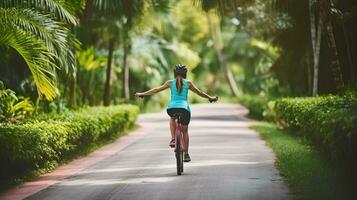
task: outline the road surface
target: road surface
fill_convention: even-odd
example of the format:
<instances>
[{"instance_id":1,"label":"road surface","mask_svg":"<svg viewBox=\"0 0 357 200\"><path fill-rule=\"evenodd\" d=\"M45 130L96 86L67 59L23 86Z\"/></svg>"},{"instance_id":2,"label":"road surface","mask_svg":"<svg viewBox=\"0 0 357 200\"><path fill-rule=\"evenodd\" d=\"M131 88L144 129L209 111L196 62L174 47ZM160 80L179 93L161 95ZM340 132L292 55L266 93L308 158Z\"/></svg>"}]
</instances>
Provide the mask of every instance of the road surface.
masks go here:
<instances>
[{"instance_id":1,"label":"road surface","mask_svg":"<svg viewBox=\"0 0 357 200\"><path fill-rule=\"evenodd\" d=\"M169 134L168 119L166 113L145 114L140 116L139 123L147 133L124 149L105 159L81 171L75 175L67 178L27 198L31 200L131 200L165 200L169 199L206 200L216 199L220 200L227 199L242 200L289 199L289 193L287 188L274 165L274 155L269 147L259 138L258 134L248 128L249 122L244 117L246 110L238 105L226 104L203 104L192 106L192 117L189 129L190 139L190 153L192 161L184 165L185 169L183 176L177 176L175 162L174 153L168 146L170 138Z\"/></svg>"}]
</instances>

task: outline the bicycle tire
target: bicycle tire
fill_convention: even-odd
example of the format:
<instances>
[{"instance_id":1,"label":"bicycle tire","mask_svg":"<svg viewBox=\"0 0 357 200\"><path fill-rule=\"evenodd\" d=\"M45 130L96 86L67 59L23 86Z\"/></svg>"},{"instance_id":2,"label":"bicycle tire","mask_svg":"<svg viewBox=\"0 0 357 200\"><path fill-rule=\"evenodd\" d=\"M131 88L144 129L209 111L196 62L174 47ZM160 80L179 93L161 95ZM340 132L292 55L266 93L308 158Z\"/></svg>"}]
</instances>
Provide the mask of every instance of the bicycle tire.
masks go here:
<instances>
[{"instance_id":1,"label":"bicycle tire","mask_svg":"<svg viewBox=\"0 0 357 200\"><path fill-rule=\"evenodd\" d=\"M180 142L180 166L181 174L184 170L184 145L183 136L183 132L181 132L179 136L180 136L180 140L179 138Z\"/></svg>"},{"instance_id":2,"label":"bicycle tire","mask_svg":"<svg viewBox=\"0 0 357 200\"><path fill-rule=\"evenodd\" d=\"M181 172L185 171L184 170L184 166L183 168L184 160L183 162L184 158L184 155L182 150L181 153Z\"/></svg>"},{"instance_id":3,"label":"bicycle tire","mask_svg":"<svg viewBox=\"0 0 357 200\"><path fill-rule=\"evenodd\" d=\"M181 168L182 164L180 163L182 163L182 159L183 159L181 150L180 146L180 142L181 142L179 138L177 136L176 141L176 145L175 143L176 147L175 150L176 159L177 171L177 175L181 175L182 174L182 170Z\"/></svg>"}]
</instances>

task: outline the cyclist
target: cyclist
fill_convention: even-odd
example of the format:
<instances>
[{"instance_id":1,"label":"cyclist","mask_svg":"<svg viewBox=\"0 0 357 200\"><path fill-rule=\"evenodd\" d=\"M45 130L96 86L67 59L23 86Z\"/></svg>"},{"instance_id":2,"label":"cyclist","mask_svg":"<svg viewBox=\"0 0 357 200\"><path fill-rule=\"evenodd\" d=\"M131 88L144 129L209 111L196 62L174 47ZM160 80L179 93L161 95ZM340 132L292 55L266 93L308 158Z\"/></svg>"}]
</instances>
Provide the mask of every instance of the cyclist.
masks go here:
<instances>
[{"instance_id":1,"label":"cyclist","mask_svg":"<svg viewBox=\"0 0 357 200\"><path fill-rule=\"evenodd\" d=\"M166 81L163 85L160 86L141 93L138 92L134 95L137 97L142 97L152 95L162 91L166 89L170 88L171 92L171 99L167 107L167 112L170 117L170 127L171 135L170 148L175 146L174 134L175 128L175 121L174 117L177 113L181 115L179 123L183 125L183 129L185 146L184 162L190 162L191 159L188 153L189 141L188 131L188 127L190 120L191 116L191 112L190 107L188 101L188 90L192 91L198 95L209 100L210 102L214 102L218 100L217 96L214 97L210 96L196 87L190 80L186 80L187 70L186 66L181 64L176 64L174 71L174 79Z\"/></svg>"}]
</instances>

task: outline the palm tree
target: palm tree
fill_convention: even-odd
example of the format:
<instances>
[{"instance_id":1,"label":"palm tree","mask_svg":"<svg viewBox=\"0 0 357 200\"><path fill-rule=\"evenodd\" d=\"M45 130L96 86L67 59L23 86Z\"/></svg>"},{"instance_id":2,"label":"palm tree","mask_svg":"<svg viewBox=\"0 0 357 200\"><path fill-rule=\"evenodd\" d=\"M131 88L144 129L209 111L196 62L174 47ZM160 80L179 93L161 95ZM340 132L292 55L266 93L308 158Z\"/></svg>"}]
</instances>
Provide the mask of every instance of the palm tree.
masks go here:
<instances>
[{"instance_id":1,"label":"palm tree","mask_svg":"<svg viewBox=\"0 0 357 200\"><path fill-rule=\"evenodd\" d=\"M30 70L37 88L39 95L51 100L59 94L57 87L56 69L63 69L67 71L75 68L75 60L73 52L71 50L77 42L71 33L69 27L79 24L74 14L85 4L83 0L79 1L73 0L64 1L60 0L23 0L19 1L7 0L0 1L0 45L6 50L13 49L21 56Z\"/></svg>"},{"instance_id":2,"label":"palm tree","mask_svg":"<svg viewBox=\"0 0 357 200\"><path fill-rule=\"evenodd\" d=\"M107 43L108 54L107 58L106 79L104 86L103 103L104 107L110 105L111 95L111 83L112 71L113 55L115 50L118 45L121 32L123 35L124 53L125 53L123 61L124 61L124 83L123 85L124 91L127 86L125 85L129 80L125 81L128 71L126 62L128 50L128 33L126 29L130 28L132 24L132 20L135 15L139 15L142 10L143 1L139 0L132 1L128 0L120 0L116 1L112 0L94 0L93 4L96 9L99 15L100 25L107 38L105 39L104 43Z\"/></svg>"},{"instance_id":3,"label":"palm tree","mask_svg":"<svg viewBox=\"0 0 357 200\"><path fill-rule=\"evenodd\" d=\"M312 47L313 51L314 63L313 90L312 95L315 96L318 94L318 74L320 54L320 50L321 38L323 30L326 30L327 36L327 43L329 48L331 52L331 66L335 82L338 89L340 90L345 86L342 79L341 68L338 56L335 38L332 25L331 18L331 11L332 7L331 6L332 2L329 1L309 0L310 19L311 35ZM318 14L318 21L316 24L316 14Z\"/></svg>"},{"instance_id":4,"label":"palm tree","mask_svg":"<svg viewBox=\"0 0 357 200\"><path fill-rule=\"evenodd\" d=\"M168 7L169 1L153 0L94 0L94 5L103 16L102 26L109 38L107 42L108 44L108 56L107 67L106 80L104 88L103 103L106 107L110 104L111 92L111 83L112 69L113 55L114 51L119 44L119 39L120 37L123 49L123 97L128 100L129 96L129 68L127 60L130 52L131 40L130 36L136 22L141 19L143 13L149 6L157 11L166 10Z\"/></svg>"},{"instance_id":5,"label":"palm tree","mask_svg":"<svg viewBox=\"0 0 357 200\"><path fill-rule=\"evenodd\" d=\"M232 94L232 95L237 96L241 93L239 91L235 80L232 72L228 66L227 65L225 57L223 50L223 42L221 36L220 23L220 19L213 19L215 18L215 14L210 11L207 11L207 16L212 39L214 47L216 51L217 57L221 68L222 68L227 81Z\"/></svg>"},{"instance_id":6,"label":"palm tree","mask_svg":"<svg viewBox=\"0 0 357 200\"><path fill-rule=\"evenodd\" d=\"M195 0L194 3L202 8L207 14L211 36L217 56L219 64L223 71L230 89L233 96L237 96L241 93L238 88L231 69L227 66L225 56L223 50L223 44L221 36L220 23L220 19L215 20L215 13L211 10L216 8L222 15L228 12L235 11L238 4L243 2L239 0L220 0L216 1L206 0Z\"/></svg>"},{"instance_id":7,"label":"palm tree","mask_svg":"<svg viewBox=\"0 0 357 200\"><path fill-rule=\"evenodd\" d=\"M342 90L345 86L342 75L342 71L341 66L339 59L337 46L336 45L336 41L332 23L333 3L332 1L321 1L321 6L324 11L327 12L326 32L327 34L327 44L330 50L331 54L330 59L331 57L331 66L332 72L336 86L337 90Z\"/></svg>"},{"instance_id":8,"label":"palm tree","mask_svg":"<svg viewBox=\"0 0 357 200\"><path fill-rule=\"evenodd\" d=\"M157 16L157 13L167 13L169 9L170 5L170 1L150 0L139 0L135 1L124 1L123 4L124 7L123 12L123 17L126 19L123 25L123 29L121 31L123 47L123 96L127 101L129 98L129 72L128 57L130 53L132 44L131 43L132 36L131 38L132 33L136 27L135 25L138 24L140 25L140 21L143 20L143 17L155 13Z\"/></svg>"},{"instance_id":9,"label":"palm tree","mask_svg":"<svg viewBox=\"0 0 357 200\"><path fill-rule=\"evenodd\" d=\"M311 38L305 38L305 40L299 43L312 44L313 60L313 76L312 93L314 96L318 94L319 72L320 59L322 58L326 59L330 66L335 86L338 92L345 87L344 81L345 77L342 77L342 73L341 58L345 55L339 55L344 53L341 48L337 48L337 40L338 36L335 29L340 27L333 23L336 19L335 13L338 11L342 17L343 13L334 7L334 2L343 3L346 5L356 5L354 1L346 0L335 1L329 0L306 0L302 1L286 0L275 0L276 7L289 14L292 19L292 21L309 22L310 26L309 32ZM306 13L296 12L296 5L303 5L309 3L305 10L309 10ZM326 43L322 43L327 46L324 57L321 57L322 49L320 48L322 40ZM297 32L287 39L294 39L300 37L301 33ZM350 51L350 44L346 43L347 51ZM291 47L284 50L290 51L289 49L293 50L298 48ZM344 21L342 23L341 29L344 29ZM310 16L307 18L303 17L305 16ZM346 29L342 31L346 33ZM351 29L350 33L354 33ZM339 46L343 46L342 42ZM302 31L306 33L306 30Z\"/></svg>"},{"instance_id":10,"label":"palm tree","mask_svg":"<svg viewBox=\"0 0 357 200\"><path fill-rule=\"evenodd\" d=\"M192 0L204 9L208 9L215 8L221 14L231 14L237 11L237 5L244 10L247 6L261 3L268 4L273 8L272 13L280 13L287 14L290 19L290 26L281 30L275 35L270 35L283 50L273 69L280 79L288 83L298 91L305 90L305 86L311 86L312 88L308 87L307 90L312 90L315 96L318 92L318 83L328 80L327 76L319 76L319 68L321 59L329 64L336 88L340 90L345 87L345 81L347 76L342 77L342 72L347 71L352 72L349 76L351 82L355 84L356 71L352 68L355 63L354 53L357 45L355 41L356 31L355 21L357 12L357 5L355 0L268 0L264 1L256 0L252 1L234 0L219 0L215 1L209 0ZM309 70L309 65L311 56L314 65L313 70ZM345 66L349 66L349 69L341 69ZM344 34L338 33L340 28ZM337 17L341 18L339 23L338 21ZM324 69L323 73L329 73ZM329 47L322 49L321 46Z\"/></svg>"},{"instance_id":11,"label":"palm tree","mask_svg":"<svg viewBox=\"0 0 357 200\"><path fill-rule=\"evenodd\" d=\"M123 28L121 31L122 38L123 56L123 94L124 99L129 99L129 74L128 57L130 53L131 45L131 38L130 36L136 20L141 18L139 17L143 15L143 12L145 1L142 1L139 0L135 1L123 1L123 16L121 16L127 20L122 20L123 25L122 23Z\"/></svg>"},{"instance_id":12,"label":"palm tree","mask_svg":"<svg viewBox=\"0 0 357 200\"><path fill-rule=\"evenodd\" d=\"M91 87L94 85L98 84L98 81L96 84L96 75L99 70L105 66L105 64L106 58L102 55L98 55L95 48L92 46L77 52L76 55L77 60L78 64L78 71L77 75L78 85L82 92L82 103L84 104L88 103L92 107L95 103L94 94L93 96L94 91Z\"/></svg>"}]
</instances>

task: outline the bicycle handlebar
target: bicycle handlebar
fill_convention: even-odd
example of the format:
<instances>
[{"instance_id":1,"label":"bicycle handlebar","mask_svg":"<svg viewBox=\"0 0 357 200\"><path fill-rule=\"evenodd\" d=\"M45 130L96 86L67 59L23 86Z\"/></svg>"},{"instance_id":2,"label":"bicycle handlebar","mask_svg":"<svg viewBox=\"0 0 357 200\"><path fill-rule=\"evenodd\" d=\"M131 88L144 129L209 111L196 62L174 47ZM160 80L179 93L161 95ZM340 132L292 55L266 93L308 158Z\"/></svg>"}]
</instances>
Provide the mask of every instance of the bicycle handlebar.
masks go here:
<instances>
[{"instance_id":1,"label":"bicycle handlebar","mask_svg":"<svg viewBox=\"0 0 357 200\"><path fill-rule=\"evenodd\" d=\"M218 96L215 97L215 98L211 100L210 98L209 101L210 103L218 101Z\"/></svg>"}]
</instances>

